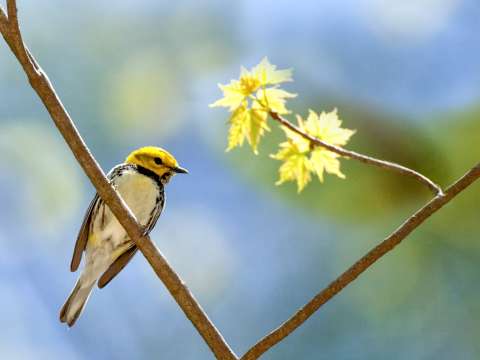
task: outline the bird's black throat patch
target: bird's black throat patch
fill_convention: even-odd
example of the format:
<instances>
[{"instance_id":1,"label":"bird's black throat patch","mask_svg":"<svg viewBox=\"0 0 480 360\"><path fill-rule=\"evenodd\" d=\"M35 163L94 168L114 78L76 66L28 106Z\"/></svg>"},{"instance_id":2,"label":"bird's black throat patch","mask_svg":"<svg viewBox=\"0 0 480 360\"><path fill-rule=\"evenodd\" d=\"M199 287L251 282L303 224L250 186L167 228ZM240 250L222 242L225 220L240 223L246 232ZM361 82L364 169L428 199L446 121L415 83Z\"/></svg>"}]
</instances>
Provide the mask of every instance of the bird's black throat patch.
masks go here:
<instances>
[{"instance_id":1,"label":"bird's black throat patch","mask_svg":"<svg viewBox=\"0 0 480 360\"><path fill-rule=\"evenodd\" d=\"M143 175L147 176L154 180L160 188L161 189L163 189L163 185L160 176L159 176L154 172L144 167L139 165L135 165L136 168L139 173Z\"/></svg>"}]
</instances>

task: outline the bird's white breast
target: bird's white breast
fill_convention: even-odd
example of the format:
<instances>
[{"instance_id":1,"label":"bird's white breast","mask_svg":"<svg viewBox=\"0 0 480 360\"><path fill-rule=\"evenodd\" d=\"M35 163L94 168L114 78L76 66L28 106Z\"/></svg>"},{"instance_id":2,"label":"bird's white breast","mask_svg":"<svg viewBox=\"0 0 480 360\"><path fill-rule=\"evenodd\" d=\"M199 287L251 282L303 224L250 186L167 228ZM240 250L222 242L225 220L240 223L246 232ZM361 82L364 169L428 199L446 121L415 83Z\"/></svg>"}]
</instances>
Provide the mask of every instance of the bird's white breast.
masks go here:
<instances>
[{"instance_id":1,"label":"bird's white breast","mask_svg":"<svg viewBox=\"0 0 480 360\"><path fill-rule=\"evenodd\" d=\"M123 175L118 177L114 183L117 190L132 211L139 222L143 225L148 221L152 210L154 209L159 193L158 187L154 180L137 172L131 170L125 172Z\"/></svg>"},{"instance_id":2,"label":"bird's white breast","mask_svg":"<svg viewBox=\"0 0 480 360\"><path fill-rule=\"evenodd\" d=\"M155 207L159 196L159 189L154 180L133 170L127 170L119 176L115 178L113 184L123 199L127 204L135 216L137 220L141 225L145 226L151 217L152 211ZM99 217L95 223L101 227L100 233L103 240L110 239L115 246L122 242L126 235L125 231L118 221L108 209L106 209L107 214L105 223L101 225L101 217Z\"/></svg>"}]
</instances>

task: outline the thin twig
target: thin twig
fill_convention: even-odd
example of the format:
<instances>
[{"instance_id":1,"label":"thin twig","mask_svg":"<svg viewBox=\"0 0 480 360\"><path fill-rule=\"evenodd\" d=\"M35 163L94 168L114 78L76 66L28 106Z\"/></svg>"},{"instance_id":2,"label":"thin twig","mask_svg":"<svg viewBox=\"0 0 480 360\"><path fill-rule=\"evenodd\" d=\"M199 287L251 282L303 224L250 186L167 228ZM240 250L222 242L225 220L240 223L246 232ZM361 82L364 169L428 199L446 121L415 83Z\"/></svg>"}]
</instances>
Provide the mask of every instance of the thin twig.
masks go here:
<instances>
[{"instance_id":1,"label":"thin twig","mask_svg":"<svg viewBox=\"0 0 480 360\"><path fill-rule=\"evenodd\" d=\"M343 156L357 160L363 163L394 171L416 179L420 182L428 187L436 195L442 195L443 193L441 187L425 176L413 170L398 164L374 158L352 151L347 150L343 148L329 144L319 139L308 134L277 113L269 111L269 113L272 118L284 126L308 140L314 145L323 147L333 152Z\"/></svg>"},{"instance_id":2,"label":"thin twig","mask_svg":"<svg viewBox=\"0 0 480 360\"><path fill-rule=\"evenodd\" d=\"M414 230L433 214L439 210L446 204L475 181L480 178L480 162L446 190L445 194L438 195L409 218L396 230L382 242L370 251L314 297L285 322L272 332L260 340L241 357L241 360L252 360L258 358L268 350L290 334L301 325L323 305L333 298L337 294L377 261L392 250Z\"/></svg>"},{"instance_id":3,"label":"thin twig","mask_svg":"<svg viewBox=\"0 0 480 360\"><path fill-rule=\"evenodd\" d=\"M24 69L32 86L46 107L54 122L81 166L102 198L110 208L126 231L129 236L136 244L150 264L157 275L167 288L178 304L195 327L218 359L237 359L237 357L220 334L189 290L148 236L143 236L142 230L128 207L108 182L102 170L90 152L77 130L74 124L44 72L40 68L35 60L27 50L21 39L20 32L15 30L18 25L16 11L16 5L14 0L8 0L9 20L9 28L7 32L4 26L0 28L5 39ZM5 18L4 10L0 7L0 20Z\"/></svg>"}]
</instances>

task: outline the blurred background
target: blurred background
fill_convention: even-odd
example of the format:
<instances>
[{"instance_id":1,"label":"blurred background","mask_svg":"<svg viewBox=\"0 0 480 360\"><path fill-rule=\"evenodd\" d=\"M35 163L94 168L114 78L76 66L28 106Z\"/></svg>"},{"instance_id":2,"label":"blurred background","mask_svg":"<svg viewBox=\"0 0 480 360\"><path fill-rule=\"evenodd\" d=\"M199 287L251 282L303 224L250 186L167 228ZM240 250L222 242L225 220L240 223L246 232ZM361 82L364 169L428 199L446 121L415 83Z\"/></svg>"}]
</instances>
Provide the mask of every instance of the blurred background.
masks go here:
<instances>
[{"instance_id":1,"label":"blurred background","mask_svg":"<svg viewBox=\"0 0 480 360\"><path fill-rule=\"evenodd\" d=\"M348 160L341 161L346 180L328 176L323 185L315 180L299 196L293 183L275 187L279 163L269 158L283 136L277 129L263 140L257 157L247 147L225 154L228 114L222 109L211 109L207 106L222 95L216 85L237 77L241 65L252 67L265 56L281 68L294 68L294 81L285 88L300 95L290 103L290 109L305 115L309 108L319 111L337 108L346 128L358 129L348 148L410 166L446 186L480 160L480 43L478 39L480 8L479 0L425 0L223 1L219 0L80 2L18 0L25 41L48 74L88 145L106 172L139 145L159 145L170 150L191 175L176 177L169 186L167 206L152 236L237 353L243 354L254 342L275 327L400 224L432 196L427 189L409 179ZM73 157L4 42L0 43L0 356L6 359L212 359L211 353L140 254L105 290L95 290L82 316L72 330L59 323L58 312L78 276L68 270L77 232L94 190ZM476 184L432 218L278 346L263 357L269 359L480 359L480 237L479 232L480 184Z\"/></svg>"}]
</instances>

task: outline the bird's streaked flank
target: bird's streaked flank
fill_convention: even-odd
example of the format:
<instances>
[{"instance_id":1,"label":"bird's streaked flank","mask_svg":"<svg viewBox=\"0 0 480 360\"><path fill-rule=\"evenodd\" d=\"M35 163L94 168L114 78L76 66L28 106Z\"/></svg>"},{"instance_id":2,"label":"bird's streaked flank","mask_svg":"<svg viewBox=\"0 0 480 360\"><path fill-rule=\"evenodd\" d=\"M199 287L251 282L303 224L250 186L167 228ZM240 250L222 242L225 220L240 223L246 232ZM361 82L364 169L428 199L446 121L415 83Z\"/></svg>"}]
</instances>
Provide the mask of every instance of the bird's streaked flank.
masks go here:
<instances>
[{"instance_id":1,"label":"bird's streaked flank","mask_svg":"<svg viewBox=\"0 0 480 360\"><path fill-rule=\"evenodd\" d=\"M60 321L72 326L80 315L97 280L99 288L103 288L125 267L137 251L136 245L128 236L123 228L110 210L97 194L92 201L85 215L75 246L71 264L71 271L76 271L80 264L83 253L85 253L85 266L75 286L60 312ZM188 173L185 169L179 166L177 160L165 150L157 147L144 147L134 151L126 158L125 162L114 167L106 176L127 204L147 234L153 229L161 213L165 203L164 187L175 173Z\"/></svg>"}]
</instances>

